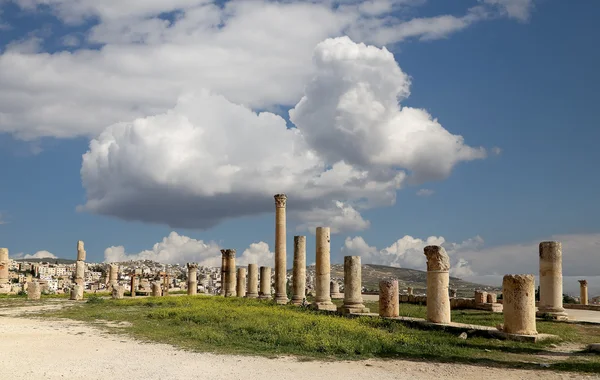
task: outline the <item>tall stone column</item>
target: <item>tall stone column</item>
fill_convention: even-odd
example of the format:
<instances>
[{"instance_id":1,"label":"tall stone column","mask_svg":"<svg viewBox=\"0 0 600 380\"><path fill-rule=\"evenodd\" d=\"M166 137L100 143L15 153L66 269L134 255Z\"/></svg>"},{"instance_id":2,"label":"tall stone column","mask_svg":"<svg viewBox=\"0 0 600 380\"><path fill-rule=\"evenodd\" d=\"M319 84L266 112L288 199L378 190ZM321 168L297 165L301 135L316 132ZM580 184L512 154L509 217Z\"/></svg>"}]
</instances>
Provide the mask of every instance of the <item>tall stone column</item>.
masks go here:
<instances>
[{"instance_id":1,"label":"tall stone column","mask_svg":"<svg viewBox=\"0 0 600 380\"><path fill-rule=\"evenodd\" d=\"M537 316L549 317L553 319L565 320L569 318L563 307L562 259L562 247L560 242L549 241L539 243L540 287L539 293L540 299Z\"/></svg>"},{"instance_id":2,"label":"tall stone column","mask_svg":"<svg viewBox=\"0 0 600 380\"><path fill-rule=\"evenodd\" d=\"M135 272L135 270L131 275L130 286L131 292L130 296L132 297L136 297L137 279ZM113 299L114 297L114 288L113 290Z\"/></svg>"},{"instance_id":3,"label":"tall stone column","mask_svg":"<svg viewBox=\"0 0 600 380\"><path fill-rule=\"evenodd\" d=\"M451 319L449 293L449 274L450 264L448 255L443 247L431 245L424 248L424 253L427 258L427 320L436 323L450 323Z\"/></svg>"},{"instance_id":4,"label":"tall stone column","mask_svg":"<svg viewBox=\"0 0 600 380\"><path fill-rule=\"evenodd\" d=\"M316 227L316 277L315 281L316 285L316 295L315 300L311 306L318 310L325 310L334 311L338 308L331 302L330 293L330 227Z\"/></svg>"},{"instance_id":5,"label":"tall stone column","mask_svg":"<svg viewBox=\"0 0 600 380\"><path fill-rule=\"evenodd\" d=\"M118 274L119 268L117 264L110 264L109 267L109 287L112 291L112 288L118 285Z\"/></svg>"},{"instance_id":6,"label":"tall stone column","mask_svg":"<svg viewBox=\"0 0 600 380\"><path fill-rule=\"evenodd\" d=\"M369 313L370 311L363 303L362 292L361 294L362 288L361 256L344 256L344 304L337 309L344 314L355 313Z\"/></svg>"},{"instance_id":7,"label":"tall stone column","mask_svg":"<svg viewBox=\"0 0 600 380\"><path fill-rule=\"evenodd\" d=\"M382 317L399 317L399 295L398 280L382 280L379 284L379 315Z\"/></svg>"},{"instance_id":8,"label":"tall stone column","mask_svg":"<svg viewBox=\"0 0 600 380\"><path fill-rule=\"evenodd\" d=\"M9 252L7 248L0 248L0 285L5 284L9 284Z\"/></svg>"},{"instance_id":9,"label":"tall stone column","mask_svg":"<svg viewBox=\"0 0 600 380\"><path fill-rule=\"evenodd\" d=\"M227 297L231 297L236 295L236 266L235 261L236 249L225 249L221 251L225 258L225 279L224 285L225 289L224 296Z\"/></svg>"},{"instance_id":10,"label":"tall stone column","mask_svg":"<svg viewBox=\"0 0 600 380\"><path fill-rule=\"evenodd\" d=\"M293 294L291 302L295 305L301 305L305 298L306 290L306 236L294 236L294 251L293 274L292 280L293 282Z\"/></svg>"},{"instance_id":11,"label":"tall stone column","mask_svg":"<svg viewBox=\"0 0 600 380\"><path fill-rule=\"evenodd\" d=\"M237 273L237 288L236 293L237 297L245 297L246 293L246 268L238 268Z\"/></svg>"},{"instance_id":12,"label":"tall stone column","mask_svg":"<svg viewBox=\"0 0 600 380\"><path fill-rule=\"evenodd\" d=\"M258 298L261 299L271 299L271 268L262 266L260 268L260 290Z\"/></svg>"},{"instance_id":13,"label":"tall stone column","mask_svg":"<svg viewBox=\"0 0 600 380\"><path fill-rule=\"evenodd\" d=\"M225 253L225 250L221 250L222 255L221 274L221 286L220 295L224 296L225 294L226 280L226 271L227 261Z\"/></svg>"},{"instance_id":14,"label":"tall stone column","mask_svg":"<svg viewBox=\"0 0 600 380\"><path fill-rule=\"evenodd\" d=\"M287 198L285 194L275 194L276 216L275 239L275 302L279 304L286 304L290 301L287 297L287 291L286 287L287 283L286 246L286 202Z\"/></svg>"},{"instance_id":15,"label":"tall stone column","mask_svg":"<svg viewBox=\"0 0 600 380\"><path fill-rule=\"evenodd\" d=\"M248 298L257 298L259 294L258 293L258 264L248 264L248 286L246 296Z\"/></svg>"},{"instance_id":16,"label":"tall stone column","mask_svg":"<svg viewBox=\"0 0 600 380\"><path fill-rule=\"evenodd\" d=\"M510 334L534 335L537 334L536 328L535 297L535 279L533 274L526 274L524 275L505 275L503 279L503 304L504 324L503 331Z\"/></svg>"},{"instance_id":17,"label":"tall stone column","mask_svg":"<svg viewBox=\"0 0 600 380\"><path fill-rule=\"evenodd\" d=\"M197 275L198 265L194 263L187 263L188 273L188 279L187 286L188 284L187 294L190 295L196 295L197 293L198 284L197 279Z\"/></svg>"},{"instance_id":18,"label":"tall stone column","mask_svg":"<svg viewBox=\"0 0 600 380\"><path fill-rule=\"evenodd\" d=\"M84 242L82 241L78 241L77 244L77 261L85 261L86 259L86 252L84 248Z\"/></svg>"},{"instance_id":19,"label":"tall stone column","mask_svg":"<svg viewBox=\"0 0 600 380\"><path fill-rule=\"evenodd\" d=\"M583 305L588 305L588 284L587 280L579 280L580 286L580 304Z\"/></svg>"}]
</instances>

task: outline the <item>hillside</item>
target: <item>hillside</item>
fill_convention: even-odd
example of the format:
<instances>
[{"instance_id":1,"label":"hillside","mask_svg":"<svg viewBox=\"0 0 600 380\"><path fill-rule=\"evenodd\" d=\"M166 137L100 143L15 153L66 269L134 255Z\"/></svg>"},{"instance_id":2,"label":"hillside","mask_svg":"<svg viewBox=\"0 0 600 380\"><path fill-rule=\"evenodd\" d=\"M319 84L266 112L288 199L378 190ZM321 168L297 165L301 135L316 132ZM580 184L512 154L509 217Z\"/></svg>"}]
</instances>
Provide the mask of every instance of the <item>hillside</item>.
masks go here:
<instances>
[{"instance_id":1,"label":"hillside","mask_svg":"<svg viewBox=\"0 0 600 380\"><path fill-rule=\"evenodd\" d=\"M30 258L26 259L16 259L13 261L20 262L39 263L46 262L52 264L72 264L76 262L76 260L69 259L55 258Z\"/></svg>"}]
</instances>

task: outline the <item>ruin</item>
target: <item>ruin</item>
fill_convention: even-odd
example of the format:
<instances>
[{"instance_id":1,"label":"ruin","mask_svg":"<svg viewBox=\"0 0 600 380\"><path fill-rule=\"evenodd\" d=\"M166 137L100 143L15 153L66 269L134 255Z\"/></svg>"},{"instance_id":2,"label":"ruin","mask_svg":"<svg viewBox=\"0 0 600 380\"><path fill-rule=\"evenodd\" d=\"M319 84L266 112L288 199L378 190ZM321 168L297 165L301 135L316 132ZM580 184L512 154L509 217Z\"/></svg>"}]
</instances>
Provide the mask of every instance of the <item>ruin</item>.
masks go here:
<instances>
[{"instance_id":1,"label":"ruin","mask_svg":"<svg viewBox=\"0 0 600 380\"><path fill-rule=\"evenodd\" d=\"M482 303L486 303L487 301L487 292L480 290L476 290L474 293L474 297L475 303L481 304Z\"/></svg>"},{"instance_id":2,"label":"ruin","mask_svg":"<svg viewBox=\"0 0 600 380\"><path fill-rule=\"evenodd\" d=\"M118 286L113 287L112 292L112 299L122 299L124 298L125 290L124 286L120 285L116 285Z\"/></svg>"},{"instance_id":3,"label":"ruin","mask_svg":"<svg viewBox=\"0 0 600 380\"><path fill-rule=\"evenodd\" d=\"M383 280L379 282L379 315L382 317L399 317L399 296L398 280Z\"/></svg>"},{"instance_id":4,"label":"ruin","mask_svg":"<svg viewBox=\"0 0 600 380\"><path fill-rule=\"evenodd\" d=\"M336 311L336 306L331 302L330 293L330 227L317 227L316 230L316 277L315 281L316 285L316 292L315 301L310 305L317 310L323 310Z\"/></svg>"},{"instance_id":5,"label":"ruin","mask_svg":"<svg viewBox=\"0 0 600 380\"><path fill-rule=\"evenodd\" d=\"M588 305L588 284L587 280L579 280L580 286L580 304L583 305Z\"/></svg>"},{"instance_id":6,"label":"ruin","mask_svg":"<svg viewBox=\"0 0 600 380\"><path fill-rule=\"evenodd\" d=\"M222 294L226 297L236 296L236 266L235 261L236 249L222 249L221 252L225 260L225 277L221 280L224 291Z\"/></svg>"},{"instance_id":7,"label":"ruin","mask_svg":"<svg viewBox=\"0 0 600 380\"><path fill-rule=\"evenodd\" d=\"M371 311L363 305L362 290L362 285L361 256L344 256L344 298L343 305L338 308L338 311L342 312L342 314L357 313L368 313Z\"/></svg>"},{"instance_id":8,"label":"ruin","mask_svg":"<svg viewBox=\"0 0 600 380\"><path fill-rule=\"evenodd\" d=\"M246 297L249 298L257 298L259 294L258 293L258 264L248 264L248 283Z\"/></svg>"},{"instance_id":9,"label":"ruin","mask_svg":"<svg viewBox=\"0 0 600 380\"><path fill-rule=\"evenodd\" d=\"M7 248L0 248L0 294L6 294L10 292L11 288L9 280L9 252Z\"/></svg>"},{"instance_id":10,"label":"ruin","mask_svg":"<svg viewBox=\"0 0 600 380\"><path fill-rule=\"evenodd\" d=\"M344 298L344 294L342 293L340 293L340 289L339 284L337 281L331 281L330 284L330 298L333 299L342 299Z\"/></svg>"},{"instance_id":11,"label":"ruin","mask_svg":"<svg viewBox=\"0 0 600 380\"><path fill-rule=\"evenodd\" d=\"M497 294L493 293L488 293L487 296L487 303L494 304L498 303L497 302Z\"/></svg>"},{"instance_id":12,"label":"ruin","mask_svg":"<svg viewBox=\"0 0 600 380\"><path fill-rule=\"evenodd\" d=\"M429 245L424 248L424 253L427 259L427 320L436 323L451 323L451 312L449 296L449 273L450 265L449 258L444 248L440 246Z\"/></svg>"},{"instance_id":13,"label":"ruin","mask_svg":"<svg viewBox=\"0 0 600 380\"><path fill-rule=\"evenodd\" d=\"M295 305L301 305L305 298L306 290L306 236L294 236L294 258L293 265L292 288L293 295L292 296L291 303Z\"/></svg>"},{"instance_id":14,"label":"ruin","mask_svg":"<svg viewBox=\"0 0 600 380\"><path fill-rule=\"evenodd\" d=\"M540 281L538 316L560 320L566 320L568 317L563 306L562 260L562 246L560 242L550 241L539 243L539 283Z\"/></svg>"},{"instance_id":15,"label":"ruin","mask_svg":"<svg viewBox=\"0 0 600 380\"><path fill-rule=\"evenodd\" d=\"M117 264L112 264L112 262L109 266L109 278L108 276L109 281L108 286L109 290L118 285L118 274L119 268Z\"/></svg>"},{"instance_id":16,"label":"ruin","mask_svg":"<svg viewBox=\"0 0 600 380\"><path fill-rule=\"evenodd\" d=\"M413 289L412 287L408 287L407 290L407 294L410 296L414 295L413 294Z\"/></svg>"},{"instance_id":17,"label":"ruin","mask_svg":"<svg viewBox=\"0 0 600 380\"><path fill-rule=\"evenodd\" d=\"M76 284L72 286L70 293L70 300L75 300L80 301L78 300L83 300L84 287L81 285Z\"/></svg>"},{"instance_id":18,"label":"ruin","mask_svg":"<svg viewBox=\"0 0 600 380\"><path fill-rule=\"evenodd\" d=\"M152 294L153 297L161 297L163 293L162 292L162 287L161 282L155 281L156 282L152 282L151 286Z\"/></svg>"},{"instance_id":19,"label":"ruin","mask_svg":"<svg viewBox=\"0 0 600 380\"><path fill-rule=\"evenodd\" d=\"M525 274L523 275L505 275L503 279L503 302L504 308L503 312L504 316L504 324L502 328L503 331L510 334L533 335L537 334L536 326L535 285L535 279L533 274Z\"/></svg>"},{"instance_id":20,"label":"ruin","mask_svg":"<svg viewBox=\"0 0 600 380\"><path fill-rule=\"evenodd\" d=\"M450 298L457 298L457 289L450 289Z\"/></svg>"},{"instance_id":21,"label":"ruin","mask_svg":"<svg viewBox=\"0 0 600 380\"><path fill-rule=\"evenodd\" d=\"M260 289L258 299L271 299L271 267L260 266Z\"/></svg>"},{"instance_id":22,"label":"ruin","mask_svg":"<svg viewBox=\"0 0 600 380\"><path fill-rule=\"evenodd\" d=\"M40 283L36 281L37 282L29 282L27 288L27 296L28 300L40 300L41 298L41 288Z\"/></svg>"},{"instance_id":23,"label":"ruin","mask_svg":"<svg viewBox=\"0 0 600 380\"><path fill-rule=\"evenodd\" d=\"M245 297L246 293L246 268L238 268L237 273L237 283L236 296L239 297Z\"/></svg>"},{"instance_id":24,"label":"ruin","mask_svg":"<svg viewBox=\"0 0 600 380\"><path fill-rule=\"evenodd\" d=\"M190 295L196 295L198 287L197 276L198 265L194 263L187 263L188 274L187 277L187 294Z\"/></svg>"},{"instance_id":25,"label":"ruin","mask_svg":"<svg viewBox=\"0 0 600 380\"><path fill-rule=\"evenodd\" d=\"M290 301L287 297L287 285L286 246L286 202L287 198L285 194L275 194L276 215L275 238L275 302L279 304L286 304Z\"/></svg>"}]
</instances>

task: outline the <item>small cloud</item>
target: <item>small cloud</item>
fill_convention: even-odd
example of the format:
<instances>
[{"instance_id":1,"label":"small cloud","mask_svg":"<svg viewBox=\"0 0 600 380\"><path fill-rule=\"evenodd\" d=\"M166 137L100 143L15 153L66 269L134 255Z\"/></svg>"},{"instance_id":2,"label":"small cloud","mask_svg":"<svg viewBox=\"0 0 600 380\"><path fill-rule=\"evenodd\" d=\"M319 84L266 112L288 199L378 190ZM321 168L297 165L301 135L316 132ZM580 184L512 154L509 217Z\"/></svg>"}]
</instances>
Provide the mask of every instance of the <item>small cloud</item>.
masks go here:
<instances>
[{"instance_id":1,"label":"small cloud","mask_svg":"<svg viewBox=\"0 0 600 380\"><path fill-rule=\"evenodd\" d=\"M497 156L501 154L502 153L502 149L499 147L493 147L491 150L493 154Z\"/></svg>"},{"instance_id":2,"label":"small cloud","mask_svg":"<svg viewBox=\"0 0 600 380\"><path fill-rule=\"evenodd\" d=\"M65 35L61 40L62 44L67 47L76 47L80 45L80 40L77 36L73 35Z\"/></svg>"},{"instance_id":3,"label":"small cloud","mask_svg":"<svg viewBox=\"0 0 600 380\"><path fill-rule=\"evenodd\" d=\"M12 256L13 259L46 259L44 258L54 259L58 258L57 256L48 251L44 250L40 251L37 251L37 252L33 254L29 254L19 253L15 255Z\"/></svg>"},{"instance_id":4,"label":"small cloud","mask_svg":"<svg viewBox=\"0 0 600 380\"><path fill-rule=\"evenodd\" d=\"M425 197L430 196L434 194L434 191L430 189L421 189L417 191L416 195L419 196Z\"/></svg>"}]
</instances>

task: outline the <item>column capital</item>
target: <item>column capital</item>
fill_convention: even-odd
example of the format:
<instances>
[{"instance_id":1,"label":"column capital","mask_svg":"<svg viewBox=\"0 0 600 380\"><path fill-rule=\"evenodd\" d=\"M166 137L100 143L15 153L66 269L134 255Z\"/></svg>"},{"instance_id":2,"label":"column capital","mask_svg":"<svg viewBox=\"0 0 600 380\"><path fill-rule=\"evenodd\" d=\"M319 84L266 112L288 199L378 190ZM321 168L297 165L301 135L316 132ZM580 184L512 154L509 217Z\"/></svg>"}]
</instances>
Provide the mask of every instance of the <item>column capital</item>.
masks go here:
<instances>
[{"instance_id":1,"label":"column capital","mask_svg":"<svg viewBox=\"0 0 600 380\"><path fill-rule=\"evenodd\" d=\"M236 250L234 249L221 249L221 254L222 252L223 257L228 258L234 258L236 253Z\"/></svg>"},{"instance_id":2,"label":"column capital","mask_svg":"<svg viewBox=\"0 0 600 380\"><path fill-rule=\"evenodd\" d=\"M434 245L424 247L424 253L427 259L427 271L449 271L450 267L449 257L443 247Z\"/></svg>"},{"instance_id":3,"label":"column capital","mask_svg":"<svg viewBox=\"0 0 600 380\"><path fill-rule=\"evenodd\" d=\"M588 283L587 280L578 280L578 281L582 287L587 287Z\"/></svg>"},{"instance_id":4,"label":"column capital","mask_svg":"<svg viewBox=\"0 0 600 380\"><path fill-rule=\"evenodd\" d=\"M546 260L550 260L554 261L562 259L562 243L555 241L547 241L539 243L539 253L540 259Z\"/></svg>"},{"instance_id":5,"label":"column capital","mask_svg":"<svg viewBox=\"0 0 600 380\"><path fill-rule=\"evenodd\" d=\"M198 264L194 263L187 263L187 268L190 269L196 269L198 268Z\"/></svg>"},{"instance_id":6,"label":"column capital","mask_svg":"<svg viewBox=\"0 0 600 380\"><path fill-rule=\"evenodd\" d=\"M276 208L284 208L286 207L286 203L287 197L285 194L276 194L274 196Z\"/></svg>"}]
</instances>

